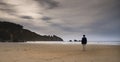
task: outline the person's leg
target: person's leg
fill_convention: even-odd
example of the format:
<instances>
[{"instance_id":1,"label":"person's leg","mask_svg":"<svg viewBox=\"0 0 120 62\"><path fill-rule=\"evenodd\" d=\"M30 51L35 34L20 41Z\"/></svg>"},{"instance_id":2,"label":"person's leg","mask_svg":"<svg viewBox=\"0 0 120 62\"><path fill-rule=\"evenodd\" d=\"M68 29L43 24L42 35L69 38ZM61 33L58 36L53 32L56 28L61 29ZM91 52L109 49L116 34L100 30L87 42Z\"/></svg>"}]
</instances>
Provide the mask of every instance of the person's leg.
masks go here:
<instances>
[{"instance_id":1,"label":"person's leg","mask_svg":"<svg viewBox=\"0 0 120 62\"><path fill-rule=\"evenodd\" d=\"M83 52L84 50L84 43L83 45Z\"/></svg>"},{"instance_id":2,"label":"person's leg","mask_svg":"<svg viewBox=\"0 0 120 62\"><path fill-rule=\"evenodd\" d=\"M85 51L86 50L85 46L87 45L83 44L83 51Z\"/></svg>"}]
</instances>

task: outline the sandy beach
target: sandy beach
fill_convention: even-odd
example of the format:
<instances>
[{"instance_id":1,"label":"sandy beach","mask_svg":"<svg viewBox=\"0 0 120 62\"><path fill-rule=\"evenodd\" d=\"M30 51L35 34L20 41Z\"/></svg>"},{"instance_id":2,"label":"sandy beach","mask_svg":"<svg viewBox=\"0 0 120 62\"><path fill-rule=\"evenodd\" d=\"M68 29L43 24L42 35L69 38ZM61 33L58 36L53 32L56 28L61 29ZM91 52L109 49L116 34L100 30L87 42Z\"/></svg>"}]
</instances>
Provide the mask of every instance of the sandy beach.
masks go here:
<instances>
[{"instance_id":1,"label":"sandy beach","mask_svg":"<svg viewBox=\"0 0 120 62\"><path fill-rule=\"evenodd\" d=\"M36 44L20 43L0 43L0 62L120 62L120 45L87 45L87 49L86 51L82 51L82 45L76 44Z\"/></svg>"}]
</instances>

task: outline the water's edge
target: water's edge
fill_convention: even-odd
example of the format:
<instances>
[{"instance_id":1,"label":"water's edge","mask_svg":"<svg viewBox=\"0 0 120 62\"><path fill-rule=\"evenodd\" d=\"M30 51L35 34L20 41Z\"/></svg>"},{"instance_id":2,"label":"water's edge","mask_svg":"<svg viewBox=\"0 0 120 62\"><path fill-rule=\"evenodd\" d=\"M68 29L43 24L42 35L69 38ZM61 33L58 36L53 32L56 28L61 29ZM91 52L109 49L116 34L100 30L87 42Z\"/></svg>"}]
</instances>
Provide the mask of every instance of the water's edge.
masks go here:
<instances>
[{"instance_id":1,"label":"water's edge","mask_svg":"<svg viewBox=\"0 0 120 62\"><path fill-rule=\"evenodd\" d=\"M25 43L29 43L40 44L38 43L42 44L40 43L45 44L81 44L81 42L67 42L63 41L65 42L55 41L28 41ZM90 44L103 45L120 45L120 42L118 41L109 41L111 42L107 41L90 41L86 44Z\"/></svg>"}]
</instances>

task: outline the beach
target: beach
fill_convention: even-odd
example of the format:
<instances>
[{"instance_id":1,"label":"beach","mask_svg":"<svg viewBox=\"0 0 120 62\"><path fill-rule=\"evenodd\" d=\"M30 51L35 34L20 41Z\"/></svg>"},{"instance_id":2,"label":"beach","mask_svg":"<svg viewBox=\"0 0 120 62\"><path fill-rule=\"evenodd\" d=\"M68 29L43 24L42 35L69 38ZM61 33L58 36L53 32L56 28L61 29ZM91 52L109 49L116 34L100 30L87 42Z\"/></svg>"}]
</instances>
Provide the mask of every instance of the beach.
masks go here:
<instances>
[{"instance_id":1,"label":"beach","mask_svg":"<svg viewBox=\"0 0 120 62\"><path fill-rule=\"evenodd\" d=\"M41 44L25 43L0 43L0 62L120 62L120 45L93 45L95 44L87 45L86 47L86 51L82 51L82 45L80 44L47 44L41 43Z\"/></svg>"}]
</instances>

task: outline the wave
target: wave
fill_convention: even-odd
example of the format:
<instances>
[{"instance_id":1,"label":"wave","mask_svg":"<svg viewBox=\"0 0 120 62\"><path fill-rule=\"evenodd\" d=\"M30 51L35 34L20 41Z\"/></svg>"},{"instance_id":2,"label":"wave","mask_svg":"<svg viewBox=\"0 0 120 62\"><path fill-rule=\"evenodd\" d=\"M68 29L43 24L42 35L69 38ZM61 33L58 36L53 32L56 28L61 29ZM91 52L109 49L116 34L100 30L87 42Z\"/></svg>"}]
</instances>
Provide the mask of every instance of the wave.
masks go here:
<instances>
[{"instance_id":1,"label":"wave","mask_svg":"<svg viewBox=\"0 0 120 62\"><path fill-rule=\"evenodd\" d=\"M40 44L38 43L46 44L81 44L81 42L72 42L62 41L64 42L56 41L28 41L26 43ZM87 45L88 44L92 44L101 45L120 45L120 41L88 41Z\"/></svg>"}]
</instances>

